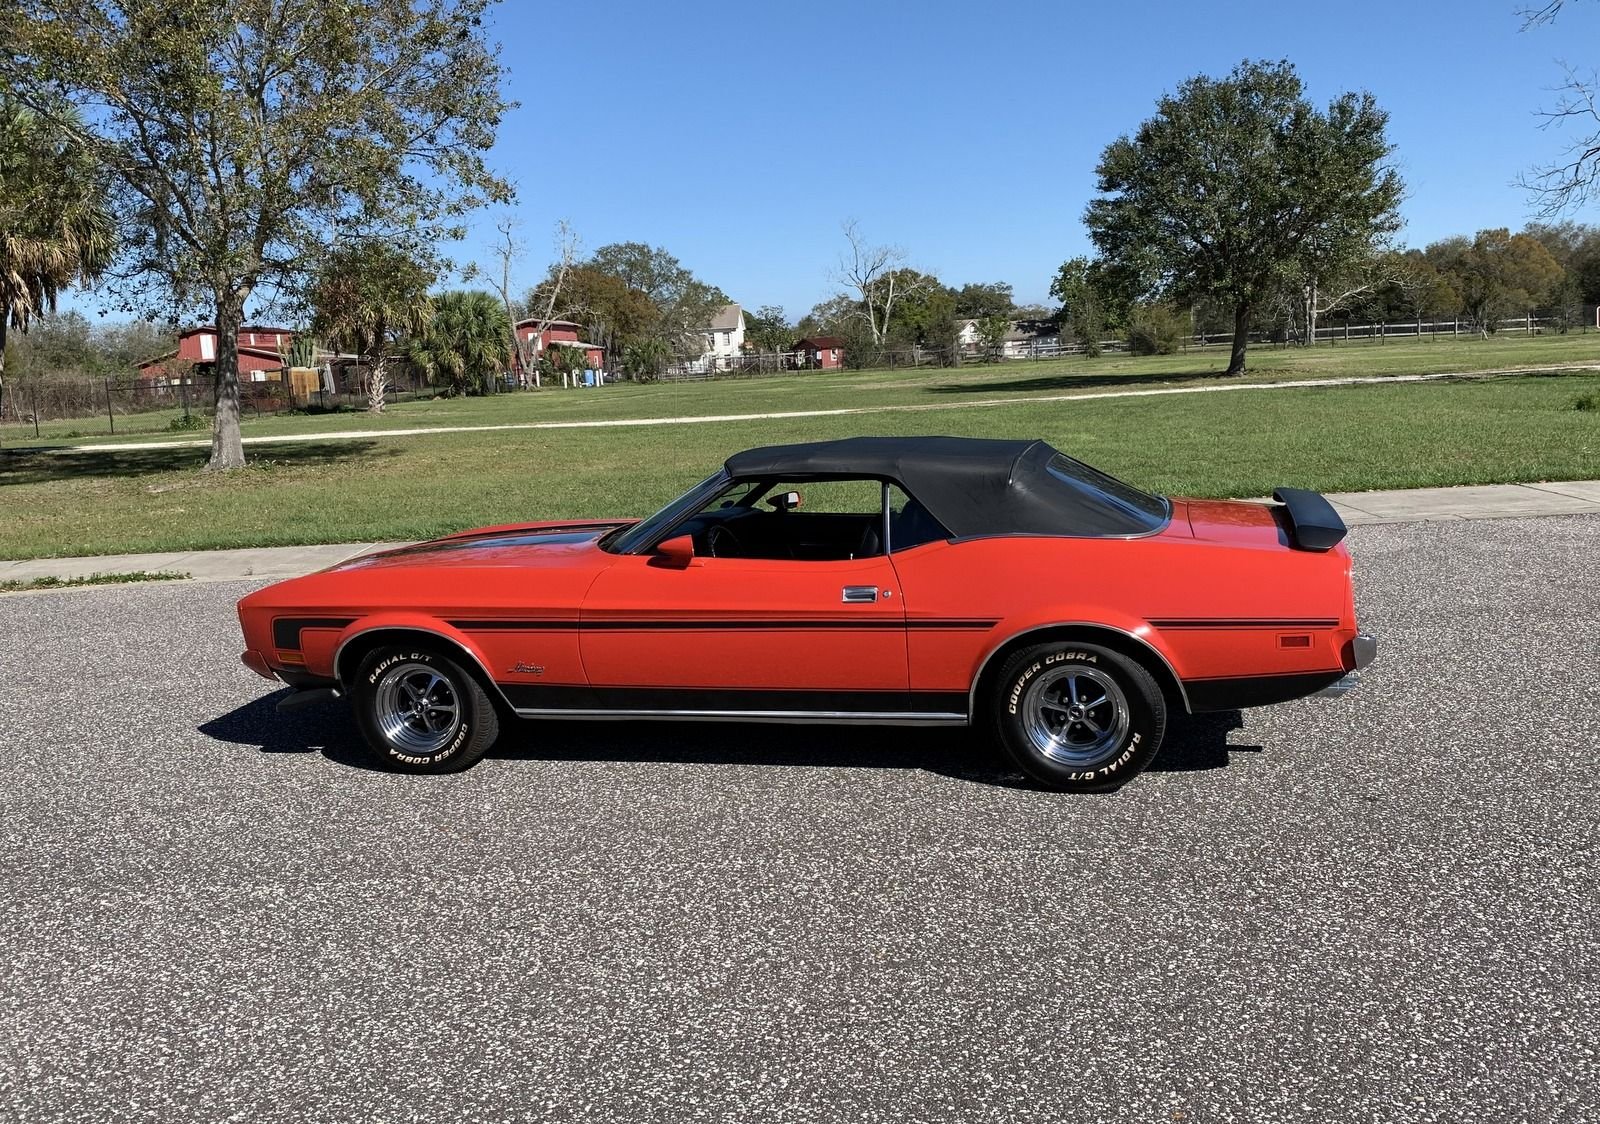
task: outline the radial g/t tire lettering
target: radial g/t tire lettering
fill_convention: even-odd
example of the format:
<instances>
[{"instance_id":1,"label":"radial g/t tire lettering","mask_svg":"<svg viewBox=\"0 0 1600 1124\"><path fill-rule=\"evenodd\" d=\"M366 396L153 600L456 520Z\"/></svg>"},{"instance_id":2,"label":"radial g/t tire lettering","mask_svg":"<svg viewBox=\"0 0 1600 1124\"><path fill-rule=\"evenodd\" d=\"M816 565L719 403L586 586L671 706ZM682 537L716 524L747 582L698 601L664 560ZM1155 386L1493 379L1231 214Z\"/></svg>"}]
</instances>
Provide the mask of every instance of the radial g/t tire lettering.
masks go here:
<instances>
[{"instance_id":1,"label":"radial g/t tire lettering","mask_svg":"<svg viewBox=\"0 0 1600 1124\"><path fill-rule=\"evenodd\" d=\"M351 693L357 720L376 763L389 770L417 774L435 774L459 771L480 760L498 737L498 718L493 704L475 677L443 652L425 644L383 646L371 652L360 662Z\"/></svg>"},{"instance_id":2,"label":"radial g/t tire lettering","mask_svg":"<svg viewBox=\"0 0 1600 1124\"><path fill-rule=\"evenodd\" d=\"M1165 701L1159 685L1140 664L1099 645L1058 640L1023 648L1006 660L993 680L987 705L993 734L1016 767L1040 785L1060 791L1093 792L1117 788L1142 771L1158 752L1166 727Z\"/></svg>"}]
</instances>

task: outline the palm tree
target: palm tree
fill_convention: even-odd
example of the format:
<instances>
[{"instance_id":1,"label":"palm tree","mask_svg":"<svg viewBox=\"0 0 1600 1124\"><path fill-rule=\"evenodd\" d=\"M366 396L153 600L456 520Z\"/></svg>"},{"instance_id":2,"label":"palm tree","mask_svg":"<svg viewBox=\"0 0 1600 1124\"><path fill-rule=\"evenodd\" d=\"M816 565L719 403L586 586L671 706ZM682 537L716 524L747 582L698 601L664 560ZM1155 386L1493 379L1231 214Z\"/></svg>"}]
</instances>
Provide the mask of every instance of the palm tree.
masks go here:
<instances>
[{"instance_id":1,"label":"palm tree","mask_svg":"<svg viewBox=\"0 0 1600 1124\"><path fill-rule=\"evenodd\" d=\"M67 107L59 112L68 129L63 130L0 92L0 403L3 407L4 352L8 328L26 332L34 315L54 313L59 292L74 284L90 284L104 272L115 250L115 231L104 174L92 156L69 135L77 116Z\"/></svg>"},{"instance_id":2,"label":"palm tree","mask_svg":"<svg viewBox=\"0 0 1600 1124\"><path fill-rule=\"evenodd\" d=\"M653 382L658 378L671 359L671 347L665 342L658 339L647 339L627 347L623 359L624 368L639 382Z\"/></svg>"},{"instance_id":3,"label":"palm tree","mask_svg":"<svg viewBox=\"0 0 1600 1124\"><path fill-rule=\"evenodd\" d=\"M479 290L446 292L434 301L432 321L421 335L414 338L408 352L410 360L432 379L447 378L452 392L487 392L510 363L512 331L504 306L493 294Z\"/></svg>"},{"instance_id":4,"label":"palm tree","mask_svg":"<svg viewBox=\"0 0 1600 1124\"><path fill-rule=\"evenodd\" d=\"M347 349L368 360L368 411L381 414L385 408L388 352L398 337L412 337L427 330L435 311L428 290L437 277L437 271L400 249L379 240L362 240L334 251L312 291L313 331L339 349Z\"/></svg>"}]
</instances>

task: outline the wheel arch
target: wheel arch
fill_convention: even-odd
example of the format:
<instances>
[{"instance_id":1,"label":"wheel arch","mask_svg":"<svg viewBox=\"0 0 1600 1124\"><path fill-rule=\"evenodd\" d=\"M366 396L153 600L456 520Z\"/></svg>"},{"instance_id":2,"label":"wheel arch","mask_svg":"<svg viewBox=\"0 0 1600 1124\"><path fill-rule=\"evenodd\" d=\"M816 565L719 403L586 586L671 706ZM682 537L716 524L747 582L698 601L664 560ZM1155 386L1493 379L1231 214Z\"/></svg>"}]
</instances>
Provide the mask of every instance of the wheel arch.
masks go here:
<instances>
[{"instance_id":1,"label":"wheel arch","mask_svg":"<svg viewBox=\"0 0 1600 1124\"><path fill-rule=\"evenodd\" d=\"M1094 643L1123 655L1142 666L1161 688L1170 708L1180 708L1187 713L1191 711L1186 691L1168 656L1147 639L1127 629L1102 622L1086 621L1058 621L1034 625L1015 632L989 650L980 662L969 689L969 719L977 723L982 695L1011 654L1027 646L1054 640Z\"/></svg>"},{"instance_id":2,"label":"wheel arch","mask_svg":"<svg viewBox=\"0 0 1600 1124\"><path fill-rule=\"evenodd\" d=\"M350 680L366 655L375 648L390 643L404 643L407 638L443 648L459 657L464 668L478 680L490 698L510 712L511 707L499 685L493 678L482 655L463 634L443 622L431 621L393 620L375 622L363 621L340 639L333 658L334 679L347 692Z\"/></svg>"}]
</instances>

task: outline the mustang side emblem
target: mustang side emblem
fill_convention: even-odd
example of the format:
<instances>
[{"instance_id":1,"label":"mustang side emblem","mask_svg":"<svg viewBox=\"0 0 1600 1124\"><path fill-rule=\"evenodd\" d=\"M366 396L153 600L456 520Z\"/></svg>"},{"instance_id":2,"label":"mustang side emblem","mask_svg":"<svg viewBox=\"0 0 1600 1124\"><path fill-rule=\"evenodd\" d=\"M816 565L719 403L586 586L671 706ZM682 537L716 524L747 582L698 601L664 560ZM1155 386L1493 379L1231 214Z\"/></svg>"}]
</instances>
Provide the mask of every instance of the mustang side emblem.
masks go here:
<instances>
[{"instance_id":1,"label":"mustang side emblem","mask_svg":"<svg viewBox=\"0 0 1600 1124\"><path fill-rule=\"evenodd\" d=\"M513 674L532 674L541 677L545 670L544 666L529 664L518 660L509 671Z\"/></svg>"}]
</instances>

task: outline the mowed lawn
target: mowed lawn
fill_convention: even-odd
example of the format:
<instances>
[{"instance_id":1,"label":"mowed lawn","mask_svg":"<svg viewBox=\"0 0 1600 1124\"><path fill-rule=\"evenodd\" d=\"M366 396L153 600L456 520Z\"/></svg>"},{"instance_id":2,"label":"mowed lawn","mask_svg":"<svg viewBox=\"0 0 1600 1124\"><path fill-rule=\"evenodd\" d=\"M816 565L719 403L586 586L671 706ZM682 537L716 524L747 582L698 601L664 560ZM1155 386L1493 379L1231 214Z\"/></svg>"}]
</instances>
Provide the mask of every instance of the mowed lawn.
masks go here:
<instances>
[{"instance_id":1,"label":"mowed lawn","mask_svg":"<svg viewBox=\"0 0 1600 1124\"><path fill-rule=\"evenodd\" d=\"M1212 384L1496 370L1600 363L1600 331L1565 335L1437 338L1325 345L1314 349L1258 347L1250 352L1250 371L1241 379L1220 377L1228 358L1225 346L1153 358L1124 355L937 368L808 373L643 385L626 383L592 390L550 390L479 397L396 402L382 416L353 411L244 418L245 436L436 427L678 417L887 406L937 406L1010 398L1199 386ZM0 445L100 443L108 440L108 420L102 416L43 423L36 439L32 427L11 423L0 428ZM117 418L116 440L197 439L208 431L172 433L168 425L179 411L162 411Z\"/></svg>"},{"instance_id":2,"label":"mowed lawn","mask_svg":"<svg viewBox=\"0 0 1600 1124\"><path fill-rule=\"evenodd\" d=\"M1038 437L1143 487L1167 493L1213 496L1259 496L1282 484L1327 491L1600 477L1600 410L1576 408L1579 401L1600 402L1600 373L1573 373L1403 384L1321 387L1061 402L1027 401L983 408L604 429L522 430L363 438L249 447L250 466L227 476L202 475L203 449L76 452L10 449L0 454L0 557L15 558L308 543L410 540L488 523L547 518L645 514L715 468L729 452L756 445L874 433ZM607 391L566 396L598 401Z\"/></svg>"}]
</instances>

